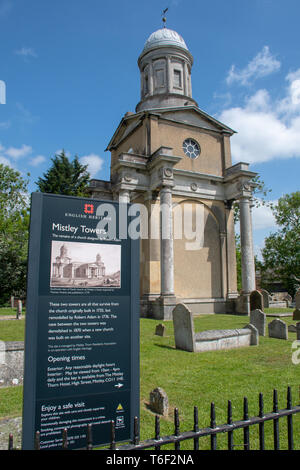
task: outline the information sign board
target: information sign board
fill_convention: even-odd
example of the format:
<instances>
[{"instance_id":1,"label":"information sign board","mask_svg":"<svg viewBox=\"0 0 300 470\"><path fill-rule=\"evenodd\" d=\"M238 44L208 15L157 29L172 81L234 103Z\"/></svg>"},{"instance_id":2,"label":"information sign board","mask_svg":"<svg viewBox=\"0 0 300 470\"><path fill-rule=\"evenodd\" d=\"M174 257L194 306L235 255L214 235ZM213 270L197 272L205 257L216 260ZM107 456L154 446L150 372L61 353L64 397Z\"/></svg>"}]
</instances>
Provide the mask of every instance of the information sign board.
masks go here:
<instances>
[{"instance_id":1,"label":"information sign board","mask_svg":"<svg viewBox=\"0 0 300 470\"><path fill-rule=\"evenodd\" d=\"M132 440L134 417L139 415L139 240L124 236L124 217L127 213L127 204L90 199L37 193L32 193L26 314L23 423L23 449L33 449L35 432L40 431L40 449L59 449L62 444L62 430L67 428L68 448L75 449L84 447L86 443L87 425L92 424L93 445L108 443L110 438L110 422L115 421L117 441ZM121 207L122 211L122 239L119 235Z\"/></svg>"}]
</instances>

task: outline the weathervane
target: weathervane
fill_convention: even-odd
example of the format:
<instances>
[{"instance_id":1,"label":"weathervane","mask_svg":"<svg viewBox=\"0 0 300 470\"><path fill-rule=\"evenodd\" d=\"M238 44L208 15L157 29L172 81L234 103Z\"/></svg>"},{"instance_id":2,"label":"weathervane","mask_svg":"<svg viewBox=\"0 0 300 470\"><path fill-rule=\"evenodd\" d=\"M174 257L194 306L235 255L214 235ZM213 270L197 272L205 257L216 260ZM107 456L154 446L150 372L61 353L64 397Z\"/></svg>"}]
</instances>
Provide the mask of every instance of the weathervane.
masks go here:
<instances>
[{"instance_id":1,"label":"weathervane","mask_svg":"<svg viewBox=\"0 0 300 470\"><path fill-rule=\"evenodd\" d=\"M162 17L163 15L162 20L164 24L164 28L166 27L165 22L166 24L166 19L165 15L168 10L168 8L167 8L163 10L162 15Z\"/></svg>"}]
</instances>

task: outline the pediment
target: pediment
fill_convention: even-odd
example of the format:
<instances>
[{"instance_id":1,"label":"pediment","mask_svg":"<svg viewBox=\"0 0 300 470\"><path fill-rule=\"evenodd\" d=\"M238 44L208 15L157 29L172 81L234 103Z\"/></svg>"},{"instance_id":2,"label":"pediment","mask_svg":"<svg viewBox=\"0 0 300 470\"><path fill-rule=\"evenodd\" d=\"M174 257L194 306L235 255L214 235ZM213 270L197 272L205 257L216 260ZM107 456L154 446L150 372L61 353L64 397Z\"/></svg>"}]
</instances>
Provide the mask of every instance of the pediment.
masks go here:
<instances>
[{"instance_id":1,"label":"pediment","mask_svg":"<svg viewBox=\"0 0 300 470\"><path fill-rule=\"evenodd\" d=\"M219 121L198 108L194 107L190 107L184 108L180 108L168 109L159 111L161 118L183 123L190 125L215 131L220 132L227 132L232 135L236 132Z\"/></svg>"},{"instance_id":2,"label":"pediment","mask_svg":"<svg viewBox=\"0 0 300 470\"><path fill-rule=\"evenodd\" d=\"M143 119L142 119L141 115L134 114L130 119L123 118L120 123L108 145L106 150L109 150L114 147L117 147L122 140L123 140L142 124Z\"/></svg>"},{"instance_id":3,"label":"pediment","mask_svg":"<svg viewBox=\"0 0 300 470\"><path fill-rule=\"evenodd\" d=\"M109 143L106 150L110 150L113 148L118 146L124 139L138 128L142 124L145 114L154 114L159 118L189 125L218 132L226 132L230 135L234 134L235 131L198 108L194 106L187 107L169 108L145 111L122 118L120 123Z\"/></svg>"}]
</instances>

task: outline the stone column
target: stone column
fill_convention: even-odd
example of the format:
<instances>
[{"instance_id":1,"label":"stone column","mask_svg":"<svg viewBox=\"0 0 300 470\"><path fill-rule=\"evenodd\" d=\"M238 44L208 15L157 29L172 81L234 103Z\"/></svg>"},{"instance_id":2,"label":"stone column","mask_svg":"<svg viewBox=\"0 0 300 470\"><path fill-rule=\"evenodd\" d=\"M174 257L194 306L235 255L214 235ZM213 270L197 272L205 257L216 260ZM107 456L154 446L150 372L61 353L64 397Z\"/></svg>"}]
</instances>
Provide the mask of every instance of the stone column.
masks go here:
<instances>
[{"instance_id":1,"label":"stone column","mask_svg":"<svg viewBox=\"0 0 300 470\"><path fill-rule=\"evenodd\" d=\"M129 190L120 190L119 195L119 203L124 203L129 204L130 202L130 194Z\"/></svg>"},{"instance_id":2,"label":"stone column","mask_svg":"<svg viewBox=\"0 0 300 470\"><path fill-rule=\"evenodd\" d=\"M189 96L188 77L188 70L187 63L185 62L183 62L183 78L184 94L185 96Z\"/></svg>"},{"instance_id":3,"label":"stone column","mask_svg":"<svg viewBox=\"0 0 300 470\"><path fill-rule=\"evenodd\" d=\"M174 262L173 239L172 209L172 190L170 186L165 186L160 189L161 225L161 295L164 296L174 295Z\"/></svg>"},{"instance_id":4,"label":"stone column","mask_svg":"<svg viewBox=\"0 0 300 470\"><path fill-rule=\"evenodd\" d=\"M171 60L169 56L167 56L166 65L166 90L168 94L172 89L172 85L171 80L172 80L171 75Z\"/></svg>"},{"instance_id":5,"label":"stone column","mask_svg":"<svg viewBox=\"0 0 300 470\"><path fill-rule=\"evenodd\" d=\"M174 292L174 259L173 236L172 209L172 185L163 185L160 190L160 260L161 282L161 293L159 298L153 306L153 313L155 318L162 319L172 319L172 312L176 304L176 298Z\"/></svg>"},{"instance_id":6,"label":"stone column","mask_svg":"<svg viewBox=\"0 0 300 470\"><path fill-rule=\"evenodd\" d=\"M251 291L255 290L255 274L254 263L253 248L252 231L252 227L250 205L250 200L248 196L242 196L239 201L240 211L240 227L241 249L242 285L242 290L244 294L250 294Z\"/></svg>"},{"instance_id":7,"label":"stone column","mask_svg":"<svg viewBox=\"0 0 300 470\"><path fill-rule=\"evenodd\" d=\"M149 76L148 74L149 94L152 95L153 95L154 89L154 76L153 65L152 60L149 65Z\"/></svg>"},{"instance_id":8,"label":"stone column","mask_svg":"<svg viewBox=\"0 0 300 470\"><path fill-rule=\"evenodd\" d=\"M227 267L227 236L226 232L220 232L220 237L221 265L221 282L222 296L225 300L226 299L228 291Z\"/></svg>"},{"instance_id":9,"label":"stone column","mask_svg":"<svg viewBox=\"0 0 300 470\"><path fill-rule=\"evenodd\" d=\"M253 289L251 290L256 290L256 275L255 268L254 249L253 236L252 212L253 214L252 210L254 206L253 199L251 196L249 203L250 201L250 213L251 229L252 247L252 260L253 284Z\"/></svg>"}]
</instances>

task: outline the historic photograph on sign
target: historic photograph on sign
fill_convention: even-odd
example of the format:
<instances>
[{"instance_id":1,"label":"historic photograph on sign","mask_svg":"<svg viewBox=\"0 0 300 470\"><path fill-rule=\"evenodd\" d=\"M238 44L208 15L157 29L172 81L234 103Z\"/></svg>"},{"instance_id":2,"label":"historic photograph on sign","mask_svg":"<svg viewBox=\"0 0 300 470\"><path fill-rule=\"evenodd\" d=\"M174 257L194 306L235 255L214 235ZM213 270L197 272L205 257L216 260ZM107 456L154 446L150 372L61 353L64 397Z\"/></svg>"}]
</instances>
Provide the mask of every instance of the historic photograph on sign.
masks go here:
<instances>
[{"instance_id":1,"label":"historic photograph on sign","mask_svg":"<svg viewBox=\"0 0 300 470\"><path fill-rule=\"evenodd\" d=\"M52 241L50 287L88 288L111 287L121 288L120 274L121 270L121 245L89 243L63 242L61 241Z\"/></svg>"}]
</instances>

